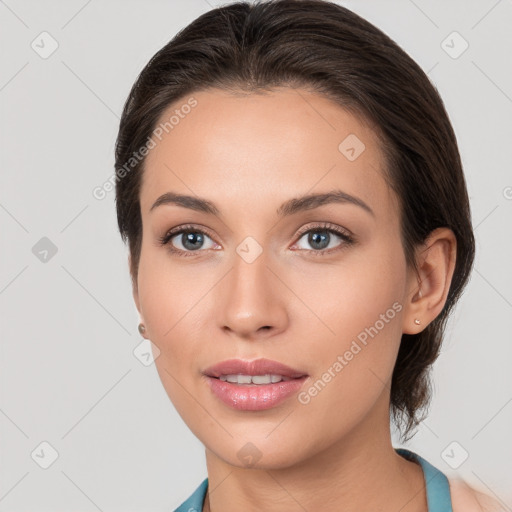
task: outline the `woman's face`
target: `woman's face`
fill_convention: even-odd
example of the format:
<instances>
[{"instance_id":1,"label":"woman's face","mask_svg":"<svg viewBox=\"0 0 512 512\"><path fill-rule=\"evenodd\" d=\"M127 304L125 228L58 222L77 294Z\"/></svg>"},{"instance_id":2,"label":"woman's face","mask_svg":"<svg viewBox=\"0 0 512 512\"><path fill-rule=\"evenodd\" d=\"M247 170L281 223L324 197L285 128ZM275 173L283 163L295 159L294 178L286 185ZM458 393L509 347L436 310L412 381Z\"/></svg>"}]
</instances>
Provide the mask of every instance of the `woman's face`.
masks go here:
<instances>
[{"instance_id":1,"label":"woman's face","mask_svg":"<svg viewBox=\"0 0 512 512\"><path fill-rule=\"evenodd\" d=\"M161 351L155 362L163 385L180 415L203 444L223 461L236 466L286 467L304 460L335 444L389 430L389 385L402 333L410 280L401 245L398 204L383 177L383 159L375 134L349 113L323 97L300 89L282 88L265 95L236 96L216 89L192 94L197 103L193 108L183 108L189 97L171 106L162 117L162 123L176 116L154 140L156 145L147 155L140 195L143 226L143 238L135 300L146 329L146 335ZM228 360L247 362L264 358L287 366L296 372L292 377L285 369L269 366L226 366L215 373L210 367ZM227 375L239 374L272 375L255 383L227 382ZM166 193L193 197L182 202L159 200ZM188 233L174 234L185 225ZM300 199L317 194L318 199Z\"/></svg>"}]
</instances>

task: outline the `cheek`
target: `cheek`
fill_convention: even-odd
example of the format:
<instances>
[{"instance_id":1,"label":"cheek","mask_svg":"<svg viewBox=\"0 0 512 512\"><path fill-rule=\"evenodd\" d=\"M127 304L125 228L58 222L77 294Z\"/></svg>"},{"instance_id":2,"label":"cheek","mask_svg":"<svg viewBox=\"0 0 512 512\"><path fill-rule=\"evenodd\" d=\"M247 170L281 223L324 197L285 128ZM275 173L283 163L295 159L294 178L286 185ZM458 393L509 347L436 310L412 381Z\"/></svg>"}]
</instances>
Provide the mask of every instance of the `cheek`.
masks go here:
<instances>
[{"instance_id":1,"label":"cheek","mask_svg":"<svg viewBox=\"0 0 512 512\"><path fill-rule=\"evenodd\" d=\"M160 353L155 362L161 378L172 390L176 385L172 377L181 378L179 371L188 372L190 363L193 359L193 345L186 342L190 335L184 337L185 332L190 329L191 321L196 313L194 307L200 299L202 290L195 287L193 282L185 273L177 271L169 262L162 261L161 255L154 256L143 252L140 263L139 272L139 297L143 316L148 328L148 337L157 346Z\"/></svg>"},{"instance_id":2,"label":"cheek","mask_svg":"<svg viewBox=\"0 0 512 512\"><path fill-rule=\"evenodd\" d=\"M174 265L158 256L141 258L139 273L139 295L145 320L149 328L149 338L158 347L159 353L155 363L161 382L169 398L177 411L192 431L200 437L200 432L196 431L198 425L208 425L212 419L199 407L196 399L194 386L199 373L197 362L201 352L200 340L205 340L205 328L200 327L205 315L201 299L213 285L215 281L214 277L188 271L182 266Z\"/></svg>"},{"instance_id":3,"label":"cheek","mask_svg":"<svg viewBox=\"0 0 512 512\"><path fill-rule=\"evenodd\" d=\"M391 377L401 338L401 312L403 308L401 302L405 279L405 263L400 253L391 246L371 248L339 266L332 266L326 279L325 269L319 270L317 275L305 273L293 283L299 295L307 296L306 303L311 304L316 316L309 315L310 321L304 323L303 327L310 334L306 337L316 342L305 345L301 356L303 360L310 361L315 372L311 388L307 389L302 402L311 406L310 412L321 413L327 410L341 422L348 421L346 406L352 411L350 421L359 415L364 415L382 392ZM342 406L335 409L328 406L334 403Z\"/></svg>"},{"instance_id":4,"label":"cheek","mask_svg":"<svg viewBox=\"0 0 512 512\"><path fill-rule=\"evenodd\" d=\"M139 270L139 297L144 317L154 338L160 340L166 345L171 345L174 339L187 328L187 339L191 336L190 327L196 325L195 318L200 310L202 297L214 286L217 277L207 269L199 270L192 264L185 264L174 259L163 249L148 248L142 252Z\"/></svg>"},{"instance_id":5,"label":"cheek","mask_svg":"<svg viewBox=\"0 0 512 512\"><path fill-rule=\"evenodd\" d=\"M375 324L384 314L385 329L381 321L377 324L381 331L391 331L390 324L396 324L397 309L401 309L406 274L405 269L405 261L399 245L376 239L362 248L350 249L339 261L329 265L304 262L291 270L283 270L286 274L286 280L302 303L303 318L307 318L310 331L316 324L317 338L324 338L329 346L337 345L341 348L347 342Z\"/></svg>"}]
</instances>

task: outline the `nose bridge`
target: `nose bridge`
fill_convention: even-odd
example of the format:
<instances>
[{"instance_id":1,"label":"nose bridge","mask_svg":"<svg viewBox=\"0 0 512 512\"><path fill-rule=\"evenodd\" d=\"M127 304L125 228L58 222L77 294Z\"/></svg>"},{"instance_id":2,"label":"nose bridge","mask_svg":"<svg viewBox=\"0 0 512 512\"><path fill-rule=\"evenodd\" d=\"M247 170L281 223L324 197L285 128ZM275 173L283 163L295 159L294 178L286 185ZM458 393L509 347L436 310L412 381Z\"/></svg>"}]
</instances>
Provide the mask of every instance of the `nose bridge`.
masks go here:
<instances>
[{"instance_id":1,"label":"nose bridge","mask_svg":"<svg viewBox=\"0 0 512 512\"><path fill-rule=\"evenodd\" d=\"M261 331L266 331L270 328L280 330L286 321L286 313L283 302L280 297L280 288L276 286L274 274L266 266L270 264L269 255L255 240L245 239L236 249L236 253L233 257L233 267L228 277L228 282L220 306L221 327L235 332L244 337L254 335L263 327L268 328Z\"/></svg>"},{"instance_id":2,"label":"nose bridge","mask_svg":"<svg viewBox=\"0 0 512 512\"><path fill-rule=\"evenodd\" d=\"M259 254L256 253L256 248L251 246L251 242L243 242L236 249L237 254L233 257L232 286L232 292L246 299L263 298L266 293L266 286L267 274L270 273L267 267L268 263L268 254L261 249Z\"/></svg>"}]
</instances>

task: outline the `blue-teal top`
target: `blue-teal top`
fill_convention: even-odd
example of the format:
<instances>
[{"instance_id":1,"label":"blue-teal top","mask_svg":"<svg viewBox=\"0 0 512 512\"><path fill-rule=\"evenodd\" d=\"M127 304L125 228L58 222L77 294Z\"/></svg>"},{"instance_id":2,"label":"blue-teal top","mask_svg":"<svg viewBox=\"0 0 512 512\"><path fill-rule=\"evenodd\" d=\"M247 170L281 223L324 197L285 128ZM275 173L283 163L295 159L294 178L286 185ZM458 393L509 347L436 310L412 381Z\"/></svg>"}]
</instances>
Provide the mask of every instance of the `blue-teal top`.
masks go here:
<instances>
[{"instance_id":1,"label":"blue-teal top","mask_svg":"<svg viewBox=\"0 0 512 512\"><path fill-rule=\"evenodd\" d=\"M394 448L399 455L417 462L421 465L423 471L427 497L428 508L428 512L453 512L452 507L449 483L447 477L438 469L432 465L426 460L412 451L401 448ZM177 508L174 512L202 512L205 497L208 485L208 478L206 478L197 488L190 497Z\"/></svg>"}]
</instances>

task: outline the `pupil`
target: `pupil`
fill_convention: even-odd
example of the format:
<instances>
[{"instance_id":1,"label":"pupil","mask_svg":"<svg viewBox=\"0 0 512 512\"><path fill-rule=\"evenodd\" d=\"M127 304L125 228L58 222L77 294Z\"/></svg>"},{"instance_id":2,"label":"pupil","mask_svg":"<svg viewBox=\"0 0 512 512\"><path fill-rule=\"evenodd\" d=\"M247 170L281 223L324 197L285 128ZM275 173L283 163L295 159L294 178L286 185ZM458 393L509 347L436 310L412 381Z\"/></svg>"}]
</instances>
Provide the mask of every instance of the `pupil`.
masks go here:
<instances>
[{"instance_id":1,"label":"pupil","mask_svg":"<svg viewBox=\"0 0 512 512\"><path fill-rule=\"evenodd\" d=\"M200 233L188 233L182 235L182 242L184 246L188 249L194 250L201 246L202 241L202 234Z\"/></svg>"},{"instance_id":2,"label":"pupil","mask_svg":"<svg viewBox=\"0 0 512 512\"><path fill-rule=\"evenodd\" d=\"M309 243L315 246L315 244L319 244L322 246L320 247L314 247L318 249L322 249L328 246L330 235L326 232L314 232L309 234ZM325 233L319 236L318 237L318 233Z\"/></svg>"}]
</instances>

